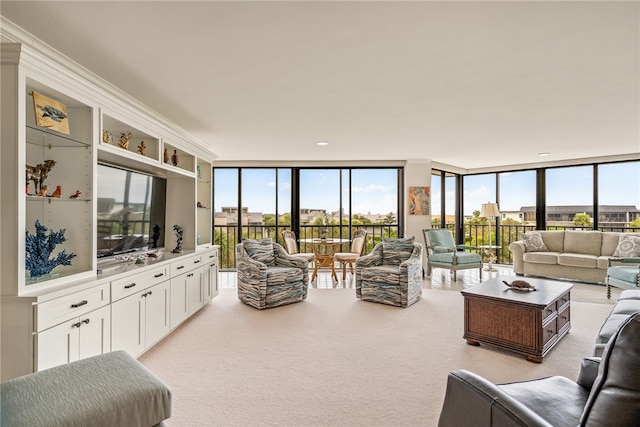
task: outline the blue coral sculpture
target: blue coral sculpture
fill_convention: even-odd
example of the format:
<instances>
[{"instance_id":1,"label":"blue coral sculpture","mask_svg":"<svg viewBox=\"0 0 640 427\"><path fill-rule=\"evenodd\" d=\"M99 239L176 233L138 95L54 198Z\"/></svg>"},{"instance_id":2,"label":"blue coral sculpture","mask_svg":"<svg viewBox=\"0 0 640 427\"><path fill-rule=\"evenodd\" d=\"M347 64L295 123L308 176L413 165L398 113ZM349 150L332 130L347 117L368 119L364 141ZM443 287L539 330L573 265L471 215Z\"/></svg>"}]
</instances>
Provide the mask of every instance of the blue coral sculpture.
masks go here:
<instances>
[{"instance_id":1,"label":"blue coral sculpture","mask_svg":"<svg viewBox=\"0 0 640 427\"><path fill-rule=\"evenodd\" d=\"M30 271L30 276L34 277L47 275L56 267L60 265L72 265L70 260L77 255L72 253L67 254L66 250L63 250L53 258L49 258L57 245L62 243L67 240L64 236L66 229L62 229L58 232L52 231L47 235L45 234L48 228L40 224L39 220L36 220L35 225L36 232L34 236L27 229L26 234L26 257L25 261L26 269Z\"/></svg>"}]
</instances>

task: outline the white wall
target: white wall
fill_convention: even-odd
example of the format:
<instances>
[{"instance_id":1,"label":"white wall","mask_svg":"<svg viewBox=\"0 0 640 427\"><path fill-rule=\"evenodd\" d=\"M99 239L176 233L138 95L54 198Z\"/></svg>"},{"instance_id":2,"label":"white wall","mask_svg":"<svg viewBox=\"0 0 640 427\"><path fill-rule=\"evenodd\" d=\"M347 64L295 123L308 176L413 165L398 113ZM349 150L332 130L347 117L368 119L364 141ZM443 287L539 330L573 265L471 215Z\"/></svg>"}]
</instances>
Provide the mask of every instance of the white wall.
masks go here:
<instances>
[{"instance_id":1,"label":"white wall","mask_svg":"<svg viewBox=\"0 0 640 427\"><path fill-rule=\"evenodd\" d=\"M416 241L425 244L423 236L422 230L426 228L431 228L431 224L430 215L409 215L409 199L408 195L409 191L409 187L414 186L431 187L431 160L407 160L405 165L404 182L404 192L405 204L404 208L405 232L406 237L415 236ZM423 264L426 270L426 253L423 257Z\"/></svg>"}]
</instances>

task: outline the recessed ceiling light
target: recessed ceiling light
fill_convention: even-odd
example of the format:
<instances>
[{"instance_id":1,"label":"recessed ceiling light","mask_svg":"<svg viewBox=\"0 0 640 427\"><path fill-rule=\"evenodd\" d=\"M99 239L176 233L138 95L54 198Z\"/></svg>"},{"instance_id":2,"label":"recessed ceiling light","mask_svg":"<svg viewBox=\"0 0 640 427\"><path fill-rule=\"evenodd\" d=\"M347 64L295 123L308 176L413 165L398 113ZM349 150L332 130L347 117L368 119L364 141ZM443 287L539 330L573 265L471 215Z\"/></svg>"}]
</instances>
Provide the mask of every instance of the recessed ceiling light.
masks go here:
<instances>
[{"instance_id":1,"label":"recessed ceiling light","mask_svg":"<svg viewBox=\"0 0 640 427\"><path fill-rule=\"evenodd\" d=\"M319 146L327 146L329 143L326 141L318 141L316 144Z\"/></svg>"},{"instance_id":2,"label":"recessed ceiling light","mask_svg":"<svg viewBox=\"0 0 640 427\"><path fill-rule=\"evenodd\" d=\"M548 152L542 152L537 154L541 157L548 156L552 153Z\"/></svg>"}]
</instances>

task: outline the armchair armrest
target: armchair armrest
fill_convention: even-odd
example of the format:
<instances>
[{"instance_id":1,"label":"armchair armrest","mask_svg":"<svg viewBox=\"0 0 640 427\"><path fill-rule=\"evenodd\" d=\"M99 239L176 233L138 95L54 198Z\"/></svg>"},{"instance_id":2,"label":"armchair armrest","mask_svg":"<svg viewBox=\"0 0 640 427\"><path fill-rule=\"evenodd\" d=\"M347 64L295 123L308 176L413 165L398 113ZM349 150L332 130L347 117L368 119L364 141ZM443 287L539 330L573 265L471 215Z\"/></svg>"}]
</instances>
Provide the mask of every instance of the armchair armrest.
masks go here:
<instances>
[{"instance_id":1,"label":"armchair armrest","mask_svg":"<svg viewBox=\"0 0 640 427\"><path fill-rule=\"evenodd\" d=\"M417 265L422 267L422 245L419 243L414 243L414 247L412 252L409 258L401 263L399 267L408 267L413 265Z\"/></svg>"},{"instance_id":2,"label":"armchair armrest","mask_svg":"<svg viewBox=\"0 0 640 427\"><path fill-rule=\"evenodd\" d=\"M456 249L459 250L474 250L478 249L478 247L470 245L458 244L460 245L456 245Z\"/></svg>"},{"instance_id":3,"label":"armchair armrest","mask_svg":"<svg viewBox=\"0 0 640 427\"><path fill-rule=\"evenodd\" d=\"M489 427L494 425L507 426L528 426L553 427L547 421L508 394L503 391L497 386L481 376L465 370L460 370L449 373L444 401L439 420L438 427L457 427L462 426Z\"/></svg>"},{"instance_id":4,"label":"armchair armrest","mask_svg":"<svg viewBox=\"0 0 640 427\"><path fill-rule=\"evenodd\" d=\"M524 275L524 261L523 259L526 249L523 241L514 241L509 245L509 249L513 255L513 268L514 272L518 275Z\"/></svg>"},{"instance_id":5,"label":"armchair armrest","mask_svg":"<svg viewBox=\"0 0 640 427\"><path fill-rule=\"evenodd\" d=\"M456 252L456 249L448 247L449 246L429 246L429 248L433 250L434 253L451 252Z\"/></svg>"},{"instance_id":6,"label":"armchair armrest","mask_svg":"<svg viewBox=\"0 0 640 427\"><path fill-rule=\"evenodd\" d=\"M585 357L582 362L581 367L577 381L579 385L591 391L591 389L596 378L598 373L601 357Z\"/></svg>"},{"instance_id":7,"label":"armchair armrest","mask_svg":"<svg viewBox=\"0 0 640 427\"><path fill-rule=\"evenodd\" d=\"M611 267L613 263L623 263L636 264L636 263L640 264L640 257L613 257L608 259L608 266Z\"/></svg>"},{"instance_id":8,"label":"armchair armrest","mask_svg":"<svg viewBox=\"0 0 640 427\"><path fill-rule=\"evenodd\" d=\"M244 264L245 268L255 271L255 272L266 271L267 266L263 263L252 258L247 254L242 243L236 244L236 259L237 263Z\"/></svg>"},{"instance_id":9,"label":"armchair armrest","mask_svg":"<svg viewBox=\"0 0 640 427\"><path fill-rule=\"evenodd\" d=\"M374 247L371 253L357 258L355 264L356 268L368 267L380 265L382 262L382 249L381 242Z\"/></svg>"},{"instance_id":10,"label":"armchair armrest","mask_svg":"<svg viewBox=\"0 0 640 427\"><path fill-rule=\"evenodd\" d=\"M304 270L308 270L309 262L302 258L293 256L287 253L283 247L274 245L275 264L279 266L292 267L300 268Z\"/></svg>"}]
</instances>

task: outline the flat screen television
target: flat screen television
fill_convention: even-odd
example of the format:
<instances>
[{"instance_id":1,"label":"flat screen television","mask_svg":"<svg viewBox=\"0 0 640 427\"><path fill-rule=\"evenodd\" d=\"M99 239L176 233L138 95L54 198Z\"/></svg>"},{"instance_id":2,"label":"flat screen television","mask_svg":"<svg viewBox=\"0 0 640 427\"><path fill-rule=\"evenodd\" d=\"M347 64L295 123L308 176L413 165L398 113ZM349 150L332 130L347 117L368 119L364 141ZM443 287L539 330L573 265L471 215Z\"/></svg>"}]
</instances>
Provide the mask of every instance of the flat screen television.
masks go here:
<instances>
[{"instance_id":1,"label":"flat screen television","mask_svg":"<svg viewBox=\"0 0 640 427\"><path fill-rule=\"evenodd\" d=\"M165 224L166 188L166 178L107 164L99 163L97 169L97 257L102 258L132 252L164 247Z\"/></svg>"}]
</instances>

